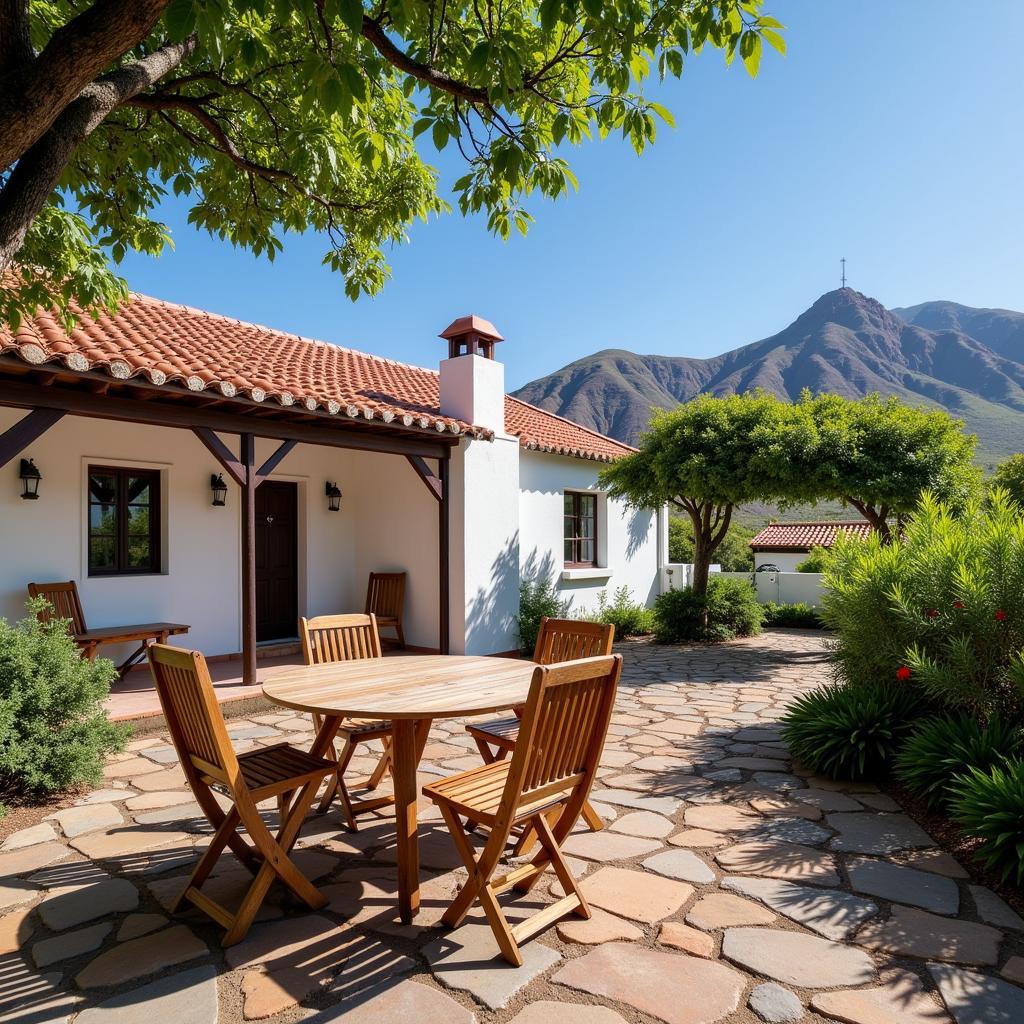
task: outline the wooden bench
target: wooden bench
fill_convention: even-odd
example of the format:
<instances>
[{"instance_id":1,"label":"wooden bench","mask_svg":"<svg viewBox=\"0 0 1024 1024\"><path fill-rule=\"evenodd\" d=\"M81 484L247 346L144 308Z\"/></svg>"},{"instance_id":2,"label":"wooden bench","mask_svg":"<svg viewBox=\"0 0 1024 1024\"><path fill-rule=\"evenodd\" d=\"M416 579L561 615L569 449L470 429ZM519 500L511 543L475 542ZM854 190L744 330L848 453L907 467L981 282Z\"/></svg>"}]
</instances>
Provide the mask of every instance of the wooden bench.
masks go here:
<instances>
[{"instance_id":1,"label":"wooden bench","mask_svg":"<svg viewBox=\"0 0 1024 1024\"><path fill-rule=\"evenodd\" d=\"M117 668L121 679L136 664L145 659L147 647L153 642L166 643L168 636L187 633L191 627L183 624L160 622L88 629L75 581L71 581L39 584L30 582L27 589L31 598L44 597L50 606L39 611L39 618L44 623L56 618L69 620L72 634L83 654L90 661L94 660L100 646L112 644L139 643L139 647Z\"/></svg>"}]
</instances>

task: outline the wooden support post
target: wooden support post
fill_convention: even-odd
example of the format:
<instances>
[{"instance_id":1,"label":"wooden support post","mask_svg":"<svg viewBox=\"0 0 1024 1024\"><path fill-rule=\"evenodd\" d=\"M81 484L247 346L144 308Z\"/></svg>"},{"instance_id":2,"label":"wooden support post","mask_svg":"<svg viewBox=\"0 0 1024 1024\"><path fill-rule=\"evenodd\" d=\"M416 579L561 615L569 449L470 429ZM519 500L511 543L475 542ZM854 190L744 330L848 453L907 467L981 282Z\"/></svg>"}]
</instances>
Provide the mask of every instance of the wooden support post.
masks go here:
<instances>
[{"instance_id":1,"label":"wooden support post","mask_svg":"<svg viewBox=\"0 0 1024 1024\"><path fill-rule=\"evenodd\" d=\"M0 437L0 468L22 453L28 445L37 439L65 415L63 410L49 408L37 408L30 412L7 430Z\"/></svg>"},{"instance_id":2,"label":"wooden support post","mask_svg":"<svg viewBox=\"0 0 1024 1024\"><path fill-rule=\"evenodd\" d=\"M450 596L449 517L450 495L449 476L450 462L447 453L438 462L438 478L440 489L438 508L438 562L439 584L439 652L443 655L450 653Z\"/></svg>"},{"instance_id":3,"label":"wooden support post","mask_svg":"<svg viewBox=\"0 0 1024 1024\"><path fill-rule=\"evenodd\" d=\"M443 495L443 486L438 474L433 471L422 457L408 454L407 459L435 499L441 502Z\"/></svg>"},{"instance_id":4,"label":"wooden support post","mask_svg":"<svg viewBox=\"0 0 1024 1024\"><path fill-rule=\"evenodd\" d=\"M242 488L241 528L242 588L242 638L243 684L252 686L257 680L256 653L256 573L255 498L257 483L255 461L255 441L253 433L243 433L241 437L240 463L245 473L245 478Z\"/></svg>"}]
</instances>

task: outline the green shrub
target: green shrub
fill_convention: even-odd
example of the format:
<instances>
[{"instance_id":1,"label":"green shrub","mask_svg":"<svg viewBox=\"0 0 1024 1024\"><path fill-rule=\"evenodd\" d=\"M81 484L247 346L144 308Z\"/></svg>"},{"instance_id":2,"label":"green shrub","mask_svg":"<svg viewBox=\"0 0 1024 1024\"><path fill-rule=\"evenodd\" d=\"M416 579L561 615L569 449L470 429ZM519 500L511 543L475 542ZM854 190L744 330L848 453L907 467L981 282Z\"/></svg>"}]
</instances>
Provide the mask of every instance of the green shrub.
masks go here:
<instances>
[{"instance_id":1,"label":"green shrub","mask_svg":"<svg viewBox=\"0 0 1024 1024\"><path fill-rule=\"evenodd\" d=\"M532 655L534 651L542 617L565 618L569 615L570 600L560 596L552 580L546 576L532 579L525 579L520 581L520 601L516 621L520 647L525 652Z\"/></svg>"},{"instance_id":2,"label":"green shrub","mask_svg":"<svg viewBox=\"0 0 1024 1024\"><path fill-rule=\"evenodd\" d=\"M802 602L787 604L780 604L770 602L763 604L764 616L764 625L799 628L822 628L821 616L818 611L810 605Z\"/></svg>"},{"instance_id":3,"label":"green shrub","mask_svg":"<svg viewBox=\"0 0 1024 1024\"><path fill-rule=\"evenodd\" d=\"M910 735L896 759L895 775L913 793L924 800L932 810L939 809L948 802L954 777L968 769L988 770L1022 751L1022 735L1019 727L995 718L986 725L971 717L961 716L954 718L932 718L921 723Z\"/></svg>"},{"instance_id":4,"label":"green shrub","mask_svg":"<svg viewBox=\"0 0 1024 1024\"><path fill-rule=\"evenodd\" d=\"M131 729L110 722L101 706L117 673L111 661L98 659L92 663L82 658L64 620L54 619L44 626L35 616L43 601L29 601L29 617L13 625L0 618L0 790L8 797L34 799L84 783L97 784L102 778L103 756L121 749Z\"/></svg>"},{"instance_id":5,"label":"green shrub","mask_svg":"<svg viewBox=\"0 0 1024 1024\"><path fill-rule=\"evenodd\" d=\"M1013 759L1000 766L993 766L987 770L973 768L956 780L950 806L951 816L966 834L982 841L979 856L989 869L998 872L1004 882L1009 881L1018 886L1024 884L1024 761Z\"/></svg>"},{"instance_id":6,"label":"green shrub","mask_svg":"<svg viewBox=\"0 0 1024 1024\"><path fill-rule=\"evenodd\" d=\"M975 501L959 514L926 496L899 539L885 545L877 536L862 541L841 536L831 554L824 577L823 620L837 634L836 658L841 677L854 684L880 683L906 677L943 708L983 716L1018 717L1024 693L1024 519L1004 492L995 491L986 506Z\"/></svg>"},{"instance_id":7,"label":"green shrub","mask_svg":"<svg viewBox=\"0 0 1024 1024\"><path fill-rule=\"evenodd\" d=\"M658 642L675 643L694 641L720 641L759 633L763 622L763 611L752 585L744 580L731 579L712 574L709 580L706 594L702 597L695 594L691 588L666 591L656 599L654 609L654 629Z\"/></svg>"},{"instance_id":8,"label":"green shrub","mask_svg":"<svg viewBox=\"0 0 1024 1024\"><path fill-rule=\"evenodd\" d=\"M823 573L829 557L829 550L822 546L816 545L811 548L806 558L795 566L796 571L802 573Z\"/></svg>"},{"instance_id":9,"label":"green shrub","mask_svg":"<svg viewBox=\"0 0 1024 1024\"><path fill-rule=\"evenodd\" d=\"M817 773L844 780L877 779L886 775L907 734L914 727L914 717L921 704L920 697L911 687L891 686L846 686L831 684L805 694L790 705L783 719L783 736L795 758Z\"/></svg>"},{"instance_id":10,"label":"green shrub","mask_svg":"<svg viewBox=\"0 0 1024 1024\"><path fill-rule=\"evenodd\" d=\"M626 585L614 590L613 599L609 603L606 591L601 591L598 597L598 609L590 618L596 622L614 625L616 638L621 639L633 636L648 634L653 630L653 612L641 604L632 601L630 590Z\"/></svg>"}]
</instances>

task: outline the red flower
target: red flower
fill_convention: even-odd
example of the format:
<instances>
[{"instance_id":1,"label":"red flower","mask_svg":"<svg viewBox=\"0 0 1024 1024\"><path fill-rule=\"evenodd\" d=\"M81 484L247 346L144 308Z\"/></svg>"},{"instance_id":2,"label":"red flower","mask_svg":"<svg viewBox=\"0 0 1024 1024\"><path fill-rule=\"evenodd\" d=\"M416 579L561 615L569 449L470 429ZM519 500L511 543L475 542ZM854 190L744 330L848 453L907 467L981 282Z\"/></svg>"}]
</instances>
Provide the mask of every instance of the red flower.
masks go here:
<instances>
[{"instance_id":1,"label":"red flower","mask_svg":"<svg viewBox=\"0 0 1024 1024\"><path fill-rule=\"evenodd\" d=\"M938 617L939 613L937 609L933 608L929 608L926 613L928 617L933 619Z\"/></svg>"},{"instance_id":2,"label":"red flower","mask_svg":"<svg viewBox=\"0 0 1024 1024\"><path fill-rule=\"evenodd\" d=\"M1007 619L1007 614L1004 610L1000 609L995 612L995 617L997 621L1002 622Z\"/></svg>"},{"instance_id":3,"label":"red flower","mask_svg":"<svg viewBox=\"0 0 1024 1024\"><path fill-rule=\"evenodd\" d=\"M959 600L955 600L952 605L954 609L961 610L964 608L963 602Z\"/></svg>"},{"instance_id":4,"label":"red flower","mask_svg":"<svg viewBox=\"0 0 1024 1024\"><path fill-rule=\"evenodd\" d=\"M902 666L897 669L896 675L897 679L902 682L907 682L911 677L911 669L906 666Z\"/></svg>"}]
</instances>

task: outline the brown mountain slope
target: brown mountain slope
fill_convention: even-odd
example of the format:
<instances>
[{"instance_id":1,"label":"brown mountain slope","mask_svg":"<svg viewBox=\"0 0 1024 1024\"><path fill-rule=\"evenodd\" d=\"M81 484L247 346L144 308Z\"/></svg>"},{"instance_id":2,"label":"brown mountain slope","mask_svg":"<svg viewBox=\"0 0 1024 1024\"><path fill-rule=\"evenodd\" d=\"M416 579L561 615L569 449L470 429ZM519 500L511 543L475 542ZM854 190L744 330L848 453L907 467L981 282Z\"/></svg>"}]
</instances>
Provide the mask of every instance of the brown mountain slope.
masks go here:
<instances>
[{"instance_id":1,"label":"brown mountain slope","mask_svg":"<svg viewBox=\"0 0 1024 1024\"><path fill-rule=\"evenodd\" d=\"M872 392L897 395L908 402L939 405L965 420L968 428L978 433L981 456L992 460L1019 449L1024 438L1024 364L1011 356L1020 349L1024 361L1024 315L1000 310L976 310L951 303L929 303L895 313L851 288L826 293L781 333L710 359L640 355L623 350L606 350L577 361L518 390L516 396L625 441L635 442L646 426L652 408L669 408L702 392L726 394L759 387L782 398L795 399L804 388L856 397ZM988 343L967 330L987 335Z\"/></svg>"}]
</instances>

